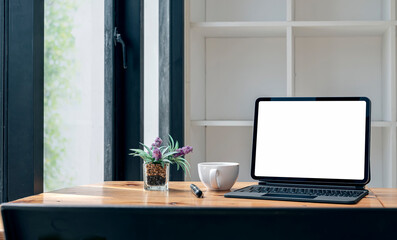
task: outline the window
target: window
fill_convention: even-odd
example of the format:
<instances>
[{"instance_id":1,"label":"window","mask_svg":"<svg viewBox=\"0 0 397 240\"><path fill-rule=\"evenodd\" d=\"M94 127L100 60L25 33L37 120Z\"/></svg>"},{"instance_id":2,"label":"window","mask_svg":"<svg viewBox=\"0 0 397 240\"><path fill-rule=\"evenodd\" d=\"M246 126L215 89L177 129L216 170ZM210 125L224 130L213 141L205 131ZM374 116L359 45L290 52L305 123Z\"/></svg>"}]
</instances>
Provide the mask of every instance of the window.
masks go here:
<instances>
[{"instance_id":1,"label":"window","mask_svg":"<svg viewBox=\"0 0 397 240\"><path fill-rule=\"evenodd\" d=\"M44 184L46 191L77 184L83 184L107 180L140 180L142 172L140 162L134 160L128 154L130 148L137 148L144 138L143 99L143 14L144 0L48 0L42 1L20 0L0 0L0 106L1 137L0 152L0 203L43 192ZM159 89L167 89L159 97L159 117L166 117L168 121L159 121L159 135L169 133L183 144L183 45L183 23L184 9L183 0L159 1L159 26L166 25L166 31L159 32L159 37L165 45L158 48L166 51L159 57L166 60L167 64L159 63ZM123 69L123 52L120 45L114 45L113 36L116 25L126 44L127 69ZM183 172L171 169L171 180L183 180ZM164 68L169 70L168 75L163 73Z\"/></svg>"},{"instance_id":2,"label":"window","mask_svg":"<svg viewBox=\"0 0 397 240\"><path fill-rule=\"evenodd\" d=\"M44 192L70 186L93 183L103 181L103 165L104 99L104 0L86 0L82 1L72 0L45 0L44 63Z\"/></svg>"}]
</instances>

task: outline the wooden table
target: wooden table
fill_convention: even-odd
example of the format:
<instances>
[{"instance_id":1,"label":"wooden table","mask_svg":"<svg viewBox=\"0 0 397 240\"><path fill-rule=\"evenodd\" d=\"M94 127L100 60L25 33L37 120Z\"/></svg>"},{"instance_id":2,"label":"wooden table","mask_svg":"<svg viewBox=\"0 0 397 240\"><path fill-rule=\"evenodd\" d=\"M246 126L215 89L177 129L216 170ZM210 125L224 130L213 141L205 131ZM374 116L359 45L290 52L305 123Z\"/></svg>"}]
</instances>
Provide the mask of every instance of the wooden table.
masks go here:
<instances>
[{"instance_id":1,"label":"wooden table","mask_svg":"<svg viewBox=\"0 0 397 240\"><path fill-rule=\"evenodd\" d=\"M277 208L397 208L397 189L393 189L379 188L369 189L370 194L355 205L331 204L264 200L225 198L222 196L228 191L207 191L205 187L199 182L193 182L203 190L204 194L204 198L198 198L194 197L190 190L189 186L192 182L171 182L169 192L144 191L142 182L124 182L107 182L96 184L79 186L36 195L13 201L13 203L59 205L117 205L142 206L168 206L172 208L179 207L212 207L216 208L235 207ZM252 182L237 182L232 190L250 185L257 184ZM0 231L2 230L2 226L0 226ZM0 239L3 238L1 233Z\"/></svg>"}]
</instances>

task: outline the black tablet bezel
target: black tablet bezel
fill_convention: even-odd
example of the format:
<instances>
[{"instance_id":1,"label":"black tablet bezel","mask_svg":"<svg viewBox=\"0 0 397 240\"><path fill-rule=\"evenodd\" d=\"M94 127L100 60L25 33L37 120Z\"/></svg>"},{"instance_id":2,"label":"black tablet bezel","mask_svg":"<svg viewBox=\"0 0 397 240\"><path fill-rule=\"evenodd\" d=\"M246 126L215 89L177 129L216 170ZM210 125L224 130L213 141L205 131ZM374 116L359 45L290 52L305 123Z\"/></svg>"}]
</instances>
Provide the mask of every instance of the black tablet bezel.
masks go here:
<instances>
[{"instance_id":1,"label":"black tablet bezel","mask_svg":"<svg viewBox=\"0 0 397 240\"><path fill-rule=\"evenodd\" d=\"M367 184L370 180L370 141L371 119L371 102L369 98L365 97L264 97L258 98L255 102L255 111L253 133L252 153L251 172L251 177L256 180L259 180L265 182L281 182L296 183L319 184L331 184L354 185L363 185ZM259 103L263 101L366 101L366 111L365 144L365 172L363 180L339 179L331 179L309 178L295 178L277 177L255 176L255 167L256 147L258 112Z\"/></svg>"}]
</instances>

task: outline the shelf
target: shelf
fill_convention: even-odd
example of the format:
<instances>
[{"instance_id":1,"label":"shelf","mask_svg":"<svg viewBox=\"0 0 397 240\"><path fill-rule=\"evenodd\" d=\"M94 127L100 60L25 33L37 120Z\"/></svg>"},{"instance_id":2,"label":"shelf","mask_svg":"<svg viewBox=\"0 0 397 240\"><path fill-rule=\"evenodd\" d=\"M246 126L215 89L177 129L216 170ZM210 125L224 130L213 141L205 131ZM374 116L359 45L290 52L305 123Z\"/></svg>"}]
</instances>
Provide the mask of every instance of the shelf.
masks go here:
<instances>
[{"instance_id":1,"label":"shelf","mask_svg":"<svg viewBox=\"0 0 397 240\"><path fill-rule=\"evenodd\" d=\"M287 22L290 26L295 27L349 27L353 28L362 27L378 27L382 26L385 27L389 26L394 25L394 21L290 21L292 22Z\"/></svg>"},{"instance_id":2,"label":"shelf","mask_svg":"<svg viewBox=\"0 0 397 240\"><path fill-rule=\"evenodd\" d=\"M192 126L196 126L203 127L203 126L210 127L252 127L253 125L253 121L247 120L192 120L191 122ZM371 123L371 127L388 127L397 126L396 122L386 121L372 121Z\"/></svg>"},{"instance_id":3,"label":"shelf","mask_svg":"<svg viewBox=\"0 0 397 240\"><path fill-rule=\"evenodd\" d=\"M381 35L391 26L395 26L397 21L290 21L292 22L283 21L281 22L191 22L190 26L192 30L197 32L206 37L250 37L261 36L265 37L278 36L285 36L287 27L291 27L296 28L296 36L349 36L372 35Z\"/></svg>"},{"instance_id":4,"label":"shelf","mask_svg":"<svg viewBox=\"0 0 397 240\"><path fill-rule=\"evenodd\" d=\"M292 22L291 24L294 28L294 35L299 37L302 36L376 36L384 34L390 26L394 26L394 23L387 21L342 21L338 22L334 21L302 21L298 22Z\"/></svg>"},{"instance_id":5,"label":"shelf","mask_svg":"<svg viewBox=\"0 0 397 240\"><path fill-rule=\"evenodd\" d=\"M204 161L239 161L242 173L248 173L250 169L251 142L253 122L254 102L257 97L266 96L367 96L372 100L371 145L371 169L372 180L370 186L385 187L397 187L397 152L397 116L396 65L397 0L189 0L186 5L189 9L185 22L186 28L185 36L187 46L186 55L186 143L193 145L196 151L189 160L194 168L192 178L197 180L197 163ZM238 180L250 180L249 175L243 176Z\"/></svg>"},{"instance_id":6,"label":"shelf","mask_svg":"<svg viewBox=\"0 0 397 240\"><path fill-rule=\"evenodd\" d=\"M280 36L286 36L286 29L289 24L288 22L193 22L190 24L191 30L196 31L202 35L208 37L242 37L240 36L249 37L257 37L261 36L265 37Z\"/></svg>"},{"instance_id":7,"label":"shelf","mask_svg":"<svg viewBox=\"0 0 397 240\"><path fill-rule=\"evenodd\" d=\"M390 19L390 0L288 0L197 0L190 0L190 18L194 20L211 21L284 21L293 17L297 20L351 20L355 21L366 20L386 20Z\"/></svg>"}]
</instances>

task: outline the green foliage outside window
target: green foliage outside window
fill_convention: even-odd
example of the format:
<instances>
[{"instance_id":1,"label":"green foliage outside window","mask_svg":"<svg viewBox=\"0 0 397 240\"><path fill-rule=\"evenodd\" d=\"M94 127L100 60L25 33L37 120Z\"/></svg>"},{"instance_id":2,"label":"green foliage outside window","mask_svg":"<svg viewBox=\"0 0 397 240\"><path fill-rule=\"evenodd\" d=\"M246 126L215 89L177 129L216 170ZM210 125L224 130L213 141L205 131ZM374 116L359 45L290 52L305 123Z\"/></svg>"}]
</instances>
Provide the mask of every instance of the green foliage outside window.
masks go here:
<instances>
[{"instance_id":1,"label":"green foliage outside window","mask_svg":"<svg viewBox=\"0 0 397 240\"><path fill-rule=\"evenodd\" d=\"M72 88L70 79L74 77L76 72L76 64L73 57L75 42L72 32L74 25L74 15L77 9L77 1L73 0L45 0L45 17L44 72L44 170L44 191L50 191L71 183L73 179L62 169L65 155L65 146L68 140L62 134L61 130L62 124L62 119L59 112L59 108L65 104L78 97L78 93Z\"/></svg>"}]
</instances>

